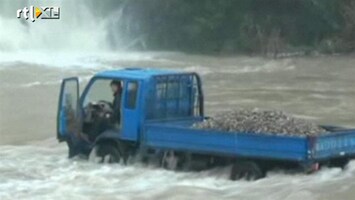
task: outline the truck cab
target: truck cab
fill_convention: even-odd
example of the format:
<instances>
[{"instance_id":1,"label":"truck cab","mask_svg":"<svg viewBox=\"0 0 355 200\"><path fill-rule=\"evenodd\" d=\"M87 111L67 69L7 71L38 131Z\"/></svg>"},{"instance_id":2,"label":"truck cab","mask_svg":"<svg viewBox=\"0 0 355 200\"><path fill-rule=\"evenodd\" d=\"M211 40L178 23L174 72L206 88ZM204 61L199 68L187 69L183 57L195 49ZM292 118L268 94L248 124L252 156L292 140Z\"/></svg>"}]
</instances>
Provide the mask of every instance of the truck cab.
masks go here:
<instances>
[{"instance_id":1,"label":"truck cab","mask_svg":"<svg viewBox=\"0 0 355 200\"><path fill-rule=\"evenodd\" d=\"M133 68L125 68L127 69L105 71L98 73L91 78L81 95L79 91L79 79L75 77L64 79L62 82L59 99L57 122L57 138L60 142L67 141L69 148L69 158L79 154L88 155L91 150L98 144L104 141L114 143L120 142L130 146L140 146L142 138L142 132L147 121L162 120L173 120L194 118L199 119L203 118L203 96L200 78L196 73L191 73L179 72L172 70L164 70ZM110 85L112 82L119 83L121 88L117 97L111 89ZM119 98L119 105L113 105L114 98Z\"/></svg>"}]
</instances>

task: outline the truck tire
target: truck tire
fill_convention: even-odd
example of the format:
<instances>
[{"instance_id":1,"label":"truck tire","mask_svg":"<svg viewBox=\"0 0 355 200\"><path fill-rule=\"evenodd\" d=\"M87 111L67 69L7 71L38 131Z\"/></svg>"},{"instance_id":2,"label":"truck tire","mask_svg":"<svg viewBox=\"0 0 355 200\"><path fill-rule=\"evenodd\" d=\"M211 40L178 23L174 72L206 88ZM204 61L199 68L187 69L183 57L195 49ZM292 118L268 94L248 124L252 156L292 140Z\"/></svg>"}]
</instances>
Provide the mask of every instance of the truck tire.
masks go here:
<instances>
[{"instance_id":1,"label":"truck tire","mask_svg":"<svg viewBox=\"0 0 355 200\"><path fill-rule=\"evenodd\" d=\"M68 157L69 159L75 157L73 156L77 155L77 153L74 148L73 145L72 141L70 137L67 137L69 138L64 141L67 143L68 149Z\"/></svg>"},{"instance_id":2,"label":"truck tire","mask_svg":"<svg viewBox=\"0 0 355 200\"><path fill-rule=\"evenodd\" d=\"M181 159L180 163L181 167L181 170L184 171L191 171L193 169L192 160L193 160L192 155L191 153L184 153L182 158Z\"/></svg>"},{"instance_id":3,"label":"truck tire","mask_svg":"<svg viewBox=\"0 0 355 200\"><path fill-rule=\"evenodd\" d=\"M339 159L335 159L331 160L328 166L331 167L336 167L338 168L345 169L348 164L351 161L347 158L337 158Z\"/></svg>"},{"instance_id":4,"label":"truck tire","mask_svg":"<svg viewBox=\"0 0 355 200\"><path fill-rule=\"evenodd\" d=\"M117 146L113 143L109 143L103 142L105 143L100 143L95 146L93 150L92 150L95 155L94 156L95 162L102 163L120 163L121 160L123 160L122 156Z\"/></svg>"},{"instance_id":5,"label":"truck tire","mask_svg":"<svg viewBox=\"0 0 355 200\"><path fill-rule=\"evenodd\" d=\"M164 151L161 158L161 166L165 169L170 170L174 170L174 171L179 169L180 168L181 160L180 156L177 155L175 151L169 150L168 151Z\"/></svg>"},{"instance_id":6,"label":"truck tire","mask_svg":"<svg viewBox=\"0 0 355 200\"><path fill-rule=\"evenodd\" d=\"M319 162L318 164L317 162L315 163L301 164L301 170L306 174L311 174L315 173L320 170L321 166Z\"/></svg>"},{"instance_id":7,"label":"truck tire","mask_svg":"<svg viewBox=\"0 0 355 200\"><path fill-rule=\"evenodd\" d=\"M234 181L235 180L245 179L249 181L260 179L265 177L265 173L256 162L250 161L238 161L233 164L230 175L230 179Z\"/></svg>"},{"instance_id":8,"label":"truck tire","mask_svg":"<svg viewBox=\"0 0 355 200\"><path fill-rule=\"evenodd\" d=\"M69 137L64 141L66 141L68 148L68 158L70 159L76 156L87 159L90 153L90 150L87 148L82 148L81 149L80 144L74 144L73 139L70 137Z\"/></svg>"}]
</instances>

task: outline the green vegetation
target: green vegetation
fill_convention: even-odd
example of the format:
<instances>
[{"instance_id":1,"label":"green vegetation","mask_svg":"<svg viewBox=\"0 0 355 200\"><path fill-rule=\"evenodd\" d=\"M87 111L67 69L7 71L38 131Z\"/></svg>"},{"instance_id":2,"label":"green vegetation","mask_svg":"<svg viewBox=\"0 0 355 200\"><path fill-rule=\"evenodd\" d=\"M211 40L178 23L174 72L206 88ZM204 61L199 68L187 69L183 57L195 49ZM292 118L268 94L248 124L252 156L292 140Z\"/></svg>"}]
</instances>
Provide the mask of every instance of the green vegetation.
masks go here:
<instances>
[{"instance_id":1,"label":"green vegetation","mask_svg":"<svg viewBox=\"0 0 355 200\"><path fill-rule=\"evenodd\" d=\"M316 50L322 53L349 52L355 50L355 0L138 0L112 1L104 10L114 10L112 4L118 5L122 8L116 28L120 33L120 38L126 41L131 41L128 48L142 48L152 50L175 50L189 52L227 54L233 53L262 54L274 57L286 52L301 52L305 53ZM100 6L97 2L95 7Z\"/></svg>"}]
</instances>

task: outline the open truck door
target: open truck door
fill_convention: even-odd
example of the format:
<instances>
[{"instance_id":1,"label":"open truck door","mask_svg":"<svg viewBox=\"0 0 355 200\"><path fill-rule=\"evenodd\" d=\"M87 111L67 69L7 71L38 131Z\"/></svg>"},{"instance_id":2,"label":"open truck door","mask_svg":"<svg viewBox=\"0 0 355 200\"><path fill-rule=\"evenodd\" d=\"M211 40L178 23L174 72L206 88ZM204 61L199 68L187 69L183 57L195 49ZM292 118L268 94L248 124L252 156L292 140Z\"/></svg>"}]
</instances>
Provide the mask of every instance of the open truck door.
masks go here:
<instances>
[{"instance_id":1,"label":"open truck door","mask_svg":"<svg viewBox=\"0 0 355 200\"><path fill-rule=\"evenodd\" d=\"M77 77L63 79L60 92L57 116L57 138L60 142L62 141L66 141L70 140L71 134L76 134L80 133L81 125L80 127L81 122L80 117L81 116L79 102L79 82Z\"/></svg>"}]
</instances>

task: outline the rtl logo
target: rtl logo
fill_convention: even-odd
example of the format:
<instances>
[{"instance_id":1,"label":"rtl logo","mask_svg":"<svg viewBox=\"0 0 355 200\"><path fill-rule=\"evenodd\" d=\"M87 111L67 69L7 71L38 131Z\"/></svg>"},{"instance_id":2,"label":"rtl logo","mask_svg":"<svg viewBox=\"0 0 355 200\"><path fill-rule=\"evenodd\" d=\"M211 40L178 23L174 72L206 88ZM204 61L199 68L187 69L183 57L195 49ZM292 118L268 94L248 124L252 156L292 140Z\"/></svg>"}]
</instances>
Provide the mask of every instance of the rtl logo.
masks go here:
<instances>
[{"instance_id":1,"label":"rtl logo","mask_svg":"<svg viewBox=\"0 0 355 200\"><path fill-rule=\"evenodd\" d=\"M29 19L33 22L34 22L38 19L60 19L60 7L39 7L31 6L28 8L29 7L25 7L22 9L17 10L17 18L22 18L22 17L27 20Z\"/></svg>"}]
</instances>

